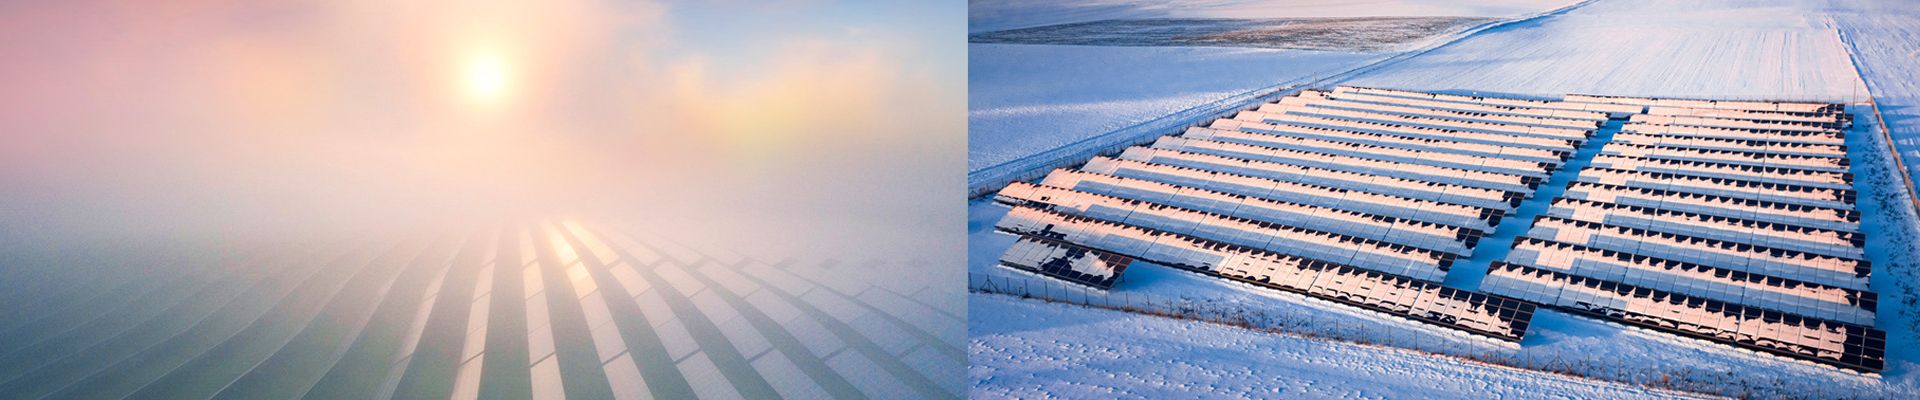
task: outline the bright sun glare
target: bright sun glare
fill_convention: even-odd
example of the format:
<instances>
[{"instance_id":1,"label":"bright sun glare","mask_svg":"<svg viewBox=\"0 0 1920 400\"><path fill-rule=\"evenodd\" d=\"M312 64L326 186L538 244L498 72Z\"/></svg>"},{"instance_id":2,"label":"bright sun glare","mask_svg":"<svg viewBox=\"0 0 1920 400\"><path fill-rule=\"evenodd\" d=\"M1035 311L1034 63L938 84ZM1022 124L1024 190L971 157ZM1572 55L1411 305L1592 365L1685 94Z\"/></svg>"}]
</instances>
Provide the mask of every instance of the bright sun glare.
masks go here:
<instances>
[{"instance_id":1,"label":"bright sun glare","mask_svg":"<svg viewBox=\"0 0 1920 400\"><path fill-rule=\"evenodd\" d=\"M469 56L463 64L463 84L468 100L483 105L491 105L499 103L507 96L511 86L510 67L499 54L491 52L480 52Z\"/></svg>"}]
</instances>

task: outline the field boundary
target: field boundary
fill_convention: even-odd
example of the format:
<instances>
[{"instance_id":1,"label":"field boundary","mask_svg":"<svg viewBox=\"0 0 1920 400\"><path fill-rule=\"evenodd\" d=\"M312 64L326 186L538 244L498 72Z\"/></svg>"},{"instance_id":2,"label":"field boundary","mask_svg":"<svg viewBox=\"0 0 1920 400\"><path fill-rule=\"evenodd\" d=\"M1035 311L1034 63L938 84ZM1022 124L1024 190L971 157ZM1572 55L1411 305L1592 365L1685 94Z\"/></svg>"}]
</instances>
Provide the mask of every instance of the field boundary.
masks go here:
<instances>
[{"instance_id":1,"label":"field boundary","mask_svg":"<svg viewBox=\"0 0 1920 400\"><path fill-rule=\"evenodd\" d=\"M1898 170L1896 174L1904 182L1908 199L1916 214L1920 216L1920 190L1916 189L1912 176L1913 172L1904 162L1904 157L1898 148L1880 108L1872 87L1865 78L1860 59L1855 51L1855 45L1851 37L1846 34L1830 16L1825 21L1841 41L1861 87L1867 94L1866 104L1872 109L1876 125L1887 150Z\"/></svg>"}]
</instances>

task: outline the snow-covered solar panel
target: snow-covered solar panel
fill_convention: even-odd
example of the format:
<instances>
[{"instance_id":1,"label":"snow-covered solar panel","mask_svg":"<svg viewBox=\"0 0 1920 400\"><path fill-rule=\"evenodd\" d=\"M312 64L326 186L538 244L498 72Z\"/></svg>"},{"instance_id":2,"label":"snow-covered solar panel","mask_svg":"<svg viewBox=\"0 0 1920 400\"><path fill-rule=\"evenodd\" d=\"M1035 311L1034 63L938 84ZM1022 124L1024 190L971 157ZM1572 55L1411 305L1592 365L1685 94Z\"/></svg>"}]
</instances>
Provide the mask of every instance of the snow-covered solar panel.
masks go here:
<instances>
[{"instance_id":1,"label":"snow-covered solar panel","mask_svg":"<svg viewBox=\"0 0 1920 400\"><path fill-rule=\"evenodd\" d=\"M1250 160L1171 150L1135 147L1123 151L1118 160L1131 161L1290 182L1452 204L1511 211L1531 193L1531 187L1517 188L1522 190L1491 189L1400 178L1396 177ZM1102 161L1103 157L1096 157L1090 164ZM1538 180L1531 180L1529 185L1537 184Z\"/></svg>"},{"instance_id":2,"label":"snow-covered solar panel","mask_svg":"<svg viewBox=\"0 0 1920 400\"><path fill-rule=\"evenodd\" d=\"M1306 183L1297 183L1305 179L1273 179L1165 164L1174 159L1163 157L1142 157L1155 163L1100 157L1081 167L1086 172L1179 185L1287 202L1313 205L1448 225L1490 232L1509 209L1485 207ZM1373 190L1392 189L1398 181L1385 181ZM1130 149L1123 157L1139 154ZM1151 152L1164 157L1167 152ZM1412 186L1400 186L1409 189L1419 188Z\"/></svg>"},{"instance_id":3,"label":"snow-covered solar panel","mask_svg":"<svg viewBox=\"0 0 1920 400\"><path fill-rule=\"evenodd\" d=\"M1157 263L1179 267L1306 295L1443 327L1455 329L1509 341L1518 341L1524 334L1535 309L1533 305L1505 297L1473 294L1404 276L1359 268L1328 261L1283 254L1192 237L1027 207L1016 207L996 226L1000 231L1024 236L1041 237Z\"/></svg>"},{"instance_id":4,"label":"snow-covered solar panel","mask_svg":"<svg viewBox=\"0 0 1920 400\"><path fill-rule=\"evenodd\" d=\"M1543 177L1560 165L1559 161L1541 162L1467 155L1448 154L1401 148L1264 134L1242 131L1238 129L1218 129L1206 127L1189 127L1180 137L1190 139L1223 142L1297 151L1327 154L1384 161L1486 171L1528 176ZM1237 128L1238 121L1226 120L1221 125Z\"/></svg>"},{"instance_id":5,"label":"snow-covered solar panel","mask_svg":"<svg viewBox=\"0 0 1920 400\"><path fill-rule=\"evenodd\" d=\"M1681 234L1602 224L1543 215L1539 217L1524 236L1529 237L1711 266L1859 290L1867 290L1871 266L1868 261L1844 258Z\"/></svg>"},{"instance_id":6,"label":"snow-covered solar panel","mask_svg":"<svg viewBox=\"0 0 1920 400\"><path fill-rule=\"evenodd\" d=\"M1346 101L1420 107L1441 110L1477 112L1508 115L1589 120L1599 123L1610 118L1611 113L1606 112L1584 111L1471 103L1431 100L1353 92L1344 93L1327 93L1325 97Z\"/></svg>"},{"instance_id":7,"label":"snow-covered solar panel","mask_svg":"<svg viewBox=\"0 0 1920 400\"><path fill-rule=\"evenodd\" d=\"M1133 260L1128 257L1108 252L1084 247L1053 239L1033 236L1021 236L1000 258L1000 264L1100 289L1110 289Z\"/></svg>"},{"instance_id":8,"label":"snow-covered solar panel","mask_svg":"<svg viewBox=\"0 0 1920 400\"><path fill-rule=\"evenodd\" d=\"M1637 114L1630 117L1629 121L1641 123L1672 125L1697 126L1722 128L1745 129L1767 131L1832 132L1840 130L1832 123L1786 121L1768 121L1692 116L1660 115Z\"/></svg>"},{"instance_id":9,"label":"snow-covered solar panel","mask_svg":"<svg viewBox=\"0 0 1920 400\"><path fill-rule=\"evenodd\" d=\"M1139 258L1508 340L1523 336L1535 302L1655 328L1863 370L1881 369L1885 335L1873 329L1878 297L1866 288L1869 275L1843 132L1852 119L1836 105L1571 96L1565 101L1473 96L1342 86L1330 92L1311 90L1107 157L1096 157L1075 170L1055 170L1038 183L1013 183L995 198L1013 208L996 228L1023 237L1002 263L1095 286L1119 275L1110 266ZM1577 151L1611 115L1636 114L1519 238L1481 285L1491 296L1440 286L1450 266Z\"/></svg>"},{"instance_id":10,"label":"snow-covered solar panel","mask_svg":"<svg viewBox=\"0 0 1920 400\"><path fill-rule=\"evenodd\" d=\"M1496 123L1579 129L1597 129L1601 124L1600 120L1518 115L1499 113L1441 109L1393 104L1352 101L1335 98L1324 92L1309 90L1301 92L1298 96L1284 98L1273 104L1321 107L1444 118Z\"/></svg>"},{"instance_id":11,"label":"snow-covered solar panel","mask_svg":"<svg viewBox=\"0 0 1920 400\"><path fill-rule=\"evenodd\" d=\"M1170 233L1187 235L1214 241L1327 261L1422 279L1438 281L1444 279L1446 271L1458 256L1454 254L1355 236L1330 232L1324 224L1314 227L1285 225L1171 206L1023 183L1015 183L1002 190L995 200L1014 206L1038 208L1070 215L1086 217ZM1358 218L1348 218L1340 223L1359 225L1370 221Z\"/></svg>"},{"instance_id":12,"label":"snow-covered solar panel","mask_svg":"<svg viewBox=\"0 0 1920 400\"><path fill-rule=\"evenodd\" d=\"M1858 232L1860 215L1856 210L1820 207L1719 196L1669 190L1637 188L1615 185L1585 182L1571 182L1566 192L1566 197L1603 202L1633 205L1719 216L1748 219L1849 232Z\"/></svg>"},{"instance_id":13,"label":"snow-covered solar panel","mask_svg":"<svg viewBox=\"0 0 1920 400\"><path fill-rule=\"evenodd\" d=\"M1646 97L1570 94L1565 97L1565 101L1651 106L1697 108L1702 109L1752 110L1761 111L1823 113L1844 112L1844 104L1817 102L1763 101L1684 99L1658 98Z\"/></svg>"},{"instance_id":14,"label":"snow-covered solar panel","mask_svg":"<svg viewBox=\"0 0 1920 400\"><path fill-rule=\"evenodd\" d=\"M1736 303L1811 317L1872 326L1877 308L1877 295L1870 291L1826 285L1794 279L1610 250L1534 238L1515 239L1513 250L1504 261L1547 270Z\"/></svg>"},{"instance_id":15,"label":"snow-covered solar panel","mask_svg":"<svg viewBox=\"0 0 1920 400\"><path fill-rule=\"evenodd\" d=\"M1152 148L1174 150L1253 160L1389 176L1433 182L1503 190L1530 190L1529 183L1537 183L1545 175L1523 175L1468 169L1388 161L1326 153L1310 152L1242 144L1168 136L1162 136L1153 143Z\"/></svg>"},{"instance_id":16,"label":"snow-covered solar panel","mask_svg":"<svg viewBox=\"0 0 1920 400\"><path fill-rule=\"evenodd\" d=\"M1678 233L1714 239L1745 243L1852 259L1863 259L1865 239L1861 233L1798 226L1747 219L1717 216L1639 206L1597 202L1563 197L1555 199L1545 214L1556 217L1664 232Z\"/></svg>"},{"instance_id":17,"label":"snow-covered solar panel","mask_svg":"<svg viewBox=\"0 0 1920 400\"><path fill-rule=\"evenodd\" d=\"M1607 154L1638 157L1700 161L1779 168L1794 168L1836 172L1848 172L1850 163L1847 158L1817 157L1738 151L1675 147L1615 142L1602 146L1601 154Z\"/></svg>"},{"instance_id":18,"label":"snow-covered solar panel","mask_svg":"<svg viewBox=\"0 0 1920 400\"><path fill-rule=\"evenodd\" d=\"M1266 123L1262 111L1241 111L1232 119L1224 119L1213 122L1207 127L1293 137L1367 144L1452 154L1515 159L1560 164L1573 154L1568 151L1529 147L1511 146L1506 139L1465 140L1459 137L1415 136L1298 125L1282 125ZM1516 138L1528 140L1533 138Z\"/></svg>"},{"instance_id":19,"label":"snow-covered solar panel","mask_svg":"<svg viewBox=\"0 0 1920 400\"><path fill-rule=\"evenodd\" d=\"M1054 171L1041 181L1043 188L1030 195L1046 197L1049 187L1094 194L1139 200L1230 216L1286 225L1308 227L1332 232L1467 256L1484 232L1476 230L1307 204L1286 202L1149 181L1131 179L1063 169Z\"/></svg>"},{"instance_id":20,"label":"snow-covered solar panel","mask_svg":"<svg viewBox=\"0 0 1920 400\"><path fill-rule=\"evenodd\" d=\"M1681 191L1727 197L1851 210L1858 197L1852 189L1838 189L1725 178L1693 176L1655 172L1635 171L1596 167L1581 170L1575 181L1654 189Z\"/></svg>"},{"instance_id":21,"label":"snow-covered solar panel","mask_svg":"<svg viewBox=\"0 0 1920 400\"><path fill-rule=\"evenodd\" d=\"M1610 103L1594 103L1570 101L1538 100L1500 97L1445 94L1392 89L1356 87L1342 85L1335 88L1335 93L1360 93L1457 102L1526 107L1614 113L1640 113L1644 108L1639 106Z\"/></svg>"},{"instance_id":22,"label":"snow-covered solar panel","mask_svg":"<svg viewBox=\"0 0 1920 400\"><path fill-rule=\"evenodd\" d=\"M1845 137L1844 131L1838 132L1767 131L1690 126L1650 124L1629 122L1622 126L1620 131L1671 136L1699 137L1743 140L1836 145L1844 145Z\"/></svg>"},{"instance_id":23,"label":"snow-covered solar panel","mask_svg":"<svg viewBox=\"0 0 1920 400\"><path fill-rule=\"evenodd\" d=\"M1438 138L1455 137L1469 137L1493 141L1501 141L1514 145L1562 150L1574 147L1588 139L1592 131L1585 130L1540 128L1498 131L1485 129L1473 129L1406 123L1402 122L1338 117L1285 112L1288 107L1269 104L1263 106L1258 110L1267 122L1355 130L1404 135L1415 135Z\"/></svg>"},{"instance_id":24,"label":"snow-covered solar panel","mask_svg":"<svg viewBox=\"0 0 1920 400\"><path fill-rule=\"evenodd\" d=\"M1589 137L1594 133L1595 128L1571 128L1489 122L1419 115L1411 115L1322 107L1278 104L1268 103L1258 108L1259 112L1275 115L1300 115L1331 119L1367 121L1396 125L1493 133L1525 137L1564 138L1570 140L1577 140Z\"/></svg>"},{"instance_id":25,"label":"snow-covered solar panel","mask_svg":"<svg viewBox=\"0 0 1920 400\"><path fill-rule=\"evenodd\" d=\"M1799 316L1732 303L1506 263L1497 262L1490 266L1486 289L1492 293L1517 297L1546 298L1534 287L1559 287L1562 291L1544 304L1640 326L1719 342L1741 347L1863 371L1876 372L1885 367L1886 332L1867 326Z\"/></svg>"},{"instance_id":26,"label":"snow-covered solar panel","mask_svg":"<svg viewBox=\"0 0 1920 400\"><path fill-rule=\"evenodd\" d=\"M1847 129L1851 121L1849 114L1838 113L1789 112L1750 110L1710 109L1664 106L1649 107L1647 114L1665 116L1679 116L1777 122L1808 123L1818 124L1833 129Z\"/></svg>"},{"instance_id":27,"label":"snow-covered solar panel","mask_svg":"<svg viewBox=\"0 0 1920 400\"><path fill-rule=\"evenodd\" d=\"M1589 165L1594 167L1636 171L1668 173L1695 176L1751 180L1764 182L1790 184L1835 189L1848 189L1852 187L1853 181L1851 173L1744 165L1712 162L1633 157L1604 154L1594 156Z\"/></svg>"},{"instance_id":28,"label":"snow-covered solar panel","mask_svg":"<svg viewBox=\"0 0 1920 400\"><path fill-rule=\"evenodd\" d=\"M1827 157L1844 158L1846 154L1845 146L1837 144L1819 144L1716 138L1646 134L1627 132L1620 132L1612 139L1616 142L1673 147L1794 155L1813 157Z\"/></svg>"}]
</instances>

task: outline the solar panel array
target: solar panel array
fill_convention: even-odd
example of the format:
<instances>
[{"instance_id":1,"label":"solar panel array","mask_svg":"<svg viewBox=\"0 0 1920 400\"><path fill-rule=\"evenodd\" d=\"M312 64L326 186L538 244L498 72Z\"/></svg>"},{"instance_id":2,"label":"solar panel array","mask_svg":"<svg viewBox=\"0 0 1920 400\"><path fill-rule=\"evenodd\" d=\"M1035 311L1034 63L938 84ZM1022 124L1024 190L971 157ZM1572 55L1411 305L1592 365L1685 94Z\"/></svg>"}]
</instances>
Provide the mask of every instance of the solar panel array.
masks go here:
<instances>
[{"instance_id":1,"label":"solar panel array","mask_svg":"<svg viewBox=\"0 0 1920 400\"><path fill-rule=\"evenodd\" d=\"M303 242L250 248L233 258L190 268L154 268L146 253L117 273L102 273L64 288L34 293L53 305L9 309L10 317L0 321L0 398L388 399L399 398L649 399L658 398L961 398L965 392L965 304L953 274L888 265L768 264L720 254L701 253L639 231L568 222L509 226L394 243L382 238L357 238L347 245ZM104 267L62 261L43 271Z\"/></svg>"},{"instance_id":2,"label":"solar panel array","mask_svg":"<svg viewBox=\"0 0 1920 400\"><path fill-rule=\"evenodd\" d=\"M1641 107L1438 94L1342 86L1330 91L1309 91L1158 139L1151 145L1126 149L1116 156L1095 158L1076 169L1057 169L1036 183L1014 183L999 191L995 200L1014 207L996 228L1022 237L1002 260L1003 264L1097 287L1109 287L1133 258L1307 295L1506 340L1517 340L1524 334L1534 306L1510 298L1469 292L1439 285L1455 261L1472 256L1475 246L1582 147L1608 117Z\"/></svg>"},{"instance_id":3,"label":"solar panel array","mask_svg":"<svg viewBox=\"0 0 1920 400\"><path fill-rule=\"evenodd\" d=\"M1522 237L1516 239L1505 261L1493 264L1482 290L1637 325L1857 370L1878 371L1884 367L1885 333L1873 328L1877 298L1867 287L1871 267L1866 260L1843 133L1852 121L1841 105L1822 103L1688 100L1575 95L1568 100L1647 108L1647 113L1630 115L1625 125Z\"/></svg>"}]
</instances>

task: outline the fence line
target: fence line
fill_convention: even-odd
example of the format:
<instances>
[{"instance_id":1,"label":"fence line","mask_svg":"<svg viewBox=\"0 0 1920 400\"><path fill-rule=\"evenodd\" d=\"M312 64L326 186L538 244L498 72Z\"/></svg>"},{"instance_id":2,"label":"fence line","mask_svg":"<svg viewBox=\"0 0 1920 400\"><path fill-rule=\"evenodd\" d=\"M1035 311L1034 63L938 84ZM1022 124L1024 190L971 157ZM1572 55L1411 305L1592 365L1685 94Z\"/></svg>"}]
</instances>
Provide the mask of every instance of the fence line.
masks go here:
<instances>
[{"instance_id":1,"label":"fence line","mask_svg":"<svg viewBox=\"0 0 1920 400\"><path fill-rule=\"evenodd\" d=\"M1907 168L1904 162L1904 157L1890 132L1887 122L1882 113L1872 87L1866 80L1861 61L1856 51L1853 40L1830 16L1823 21L1832 29L1849 58L1860 86L1866 93L1867 103L1872 109L1883 141L1898 170L1896 174L1900 177L1905 185L1909 200L1917 215L1920 215L1920 190L1917 190L1911 175L1916 172Z\"/></svg>"}]
</instances>

